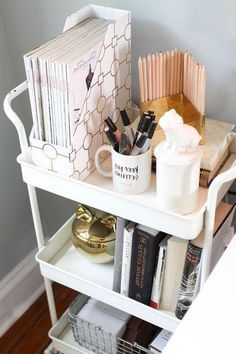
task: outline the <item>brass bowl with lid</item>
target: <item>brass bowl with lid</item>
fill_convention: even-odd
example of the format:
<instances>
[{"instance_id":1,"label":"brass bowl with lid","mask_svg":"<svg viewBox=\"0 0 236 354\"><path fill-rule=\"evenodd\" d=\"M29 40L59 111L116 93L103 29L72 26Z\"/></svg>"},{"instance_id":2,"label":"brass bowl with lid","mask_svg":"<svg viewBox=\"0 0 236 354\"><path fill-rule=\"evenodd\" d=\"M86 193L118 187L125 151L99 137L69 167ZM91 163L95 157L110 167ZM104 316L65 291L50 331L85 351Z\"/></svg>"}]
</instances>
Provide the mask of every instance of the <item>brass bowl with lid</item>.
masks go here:
<instances>
[{"instance_id":1,"label":"brass bowl with lid","mask_svg":"<svg viewBox=\"0 0 236 354\"><path fill-rule=\"evenodd\" d=\"M72 235L73 233L72 241L75 247L82 249L84 254L92 261L96 263L106 263L110 262L114 259L115 241L116 217L110 214L79 204L76 210L76 217L73 222L72 227Z\"/></svg>"}]
</instances>

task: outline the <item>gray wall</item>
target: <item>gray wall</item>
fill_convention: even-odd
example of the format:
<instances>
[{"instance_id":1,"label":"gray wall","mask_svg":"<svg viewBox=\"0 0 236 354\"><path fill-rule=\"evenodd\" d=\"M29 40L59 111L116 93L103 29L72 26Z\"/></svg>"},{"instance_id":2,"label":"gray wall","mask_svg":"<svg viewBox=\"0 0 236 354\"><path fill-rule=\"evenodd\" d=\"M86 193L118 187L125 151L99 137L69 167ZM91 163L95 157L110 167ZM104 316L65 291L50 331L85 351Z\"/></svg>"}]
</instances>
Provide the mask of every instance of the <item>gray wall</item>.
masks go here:
<instances>
[{"instance_id":1,"label":"gray wall","mask_svg":"<svg viewBox=\"0 0 236 354\"><path fill-rule=\"evenodd\" d=\"M94 0L95 4L128 9L132 11L132 23L133 99L138 103L137 58L156 51L176 48L187 49L201 62L205 64L207 73L206 111L208 117L235 123L236 51L236 0L203 0L193 1L189 0L169 1L160 0L142 1L133 0L129 1L119 0L110 1ZM7 91L12 84L17 85L25 79L22 55L29 50L61 32L64 23L65 17L90 2L75 0L1 0L0 5L0 11L5 32L1 31L0 40L1 55L0 70L6 76L0 82L0 95ZM3 147L0 151L1 169L0 183L1 187L1 210L6 210L0 214L0 250L5 254L5 258L0 257L0 277L7 273L35 244L33 237L33 232L28 200L25 187L21 181L19 168L14 161L19 149L14 128L1 120L1 143ZM54 231L61 220L67 217L75 205L56 197L40 192L40 205L43 206L44 225L47 235ZM28 128L31 124L29 109L25 100L21 100L23 116ZM9 54L5 53L2 60L2 40L4 36L7 43ZM16 220L16 227L10 224L12 220Z\"/></svg>"},{"instance_id":2,"label":"gray wall","mask_svg":"<svg viewBox=\"0 0 236 354\"><path fill-rule=\"evenodd\" d=\"M0 109L0 198L0 206L1 210L0 217L0 279L31 250L35 241L31 238L32 228L32 224L30 214L30 210L25 186L20 182L20 171L15 160L19 150L19 144L17 138L16 133L10 123L5 118L1 104ZM6 92L15 85L14 75L12 69L2 19L0 16L0 100L3 101ZM16 108L20 110L20 105Z\"/></svg>"}]
</instances>

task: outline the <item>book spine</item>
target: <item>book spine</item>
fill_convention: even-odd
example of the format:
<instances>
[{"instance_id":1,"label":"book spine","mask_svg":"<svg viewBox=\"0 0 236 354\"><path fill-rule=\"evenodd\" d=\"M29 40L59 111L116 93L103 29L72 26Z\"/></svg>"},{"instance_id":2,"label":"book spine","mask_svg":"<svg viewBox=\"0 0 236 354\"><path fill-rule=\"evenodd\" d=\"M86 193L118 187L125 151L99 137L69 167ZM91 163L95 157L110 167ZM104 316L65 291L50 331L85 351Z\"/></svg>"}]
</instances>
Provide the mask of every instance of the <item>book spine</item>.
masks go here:
<instances>
[{"instance_id":1,"label":"book spine","mask_svg":"<svg viewBox=\"0 0 236 354\"><path fill-rule=\"evenodd\" d=\"M45 126L43 113L42 102L42 79L40 75L39 65L39 61L38 58L32 58L33 77L35 93L36 110L37 114L38 123L39 135L39 139L44 141L45 137Z\"/></svg>"},{"instance_id":2,"label":"book spine","mask_svg":"<svg viewBox=\"0 0 236 354\"><path fill-rule=\"evenodd\" d=\"M152 290L151 295L150 306L156 309L158 309L159 308L161 295L163 280L165 264L166 256L166 247L160 247L159 252L157 265L153 279Z\"/></svg>"},{"instance_id":3,"label":"book spine","mask_svg":"<svg viewBox=\"0 0 236 354\"><path fill-rule=\"evenodd\" d=\"M41 96L40 94L41 107L38 106L38 108L42 108L42 114L44 126L44 129L45 141L49 143L52 143L51 124L49 112L48 91L48 80L46 66L46 61L42 59L39 56L38 61L38 66L39 70L38 74L35 70L36 79L37 81L37 74L39 75L40 87Z\"/></svg>"},{"instance_id":4,"label":"book spine","mask_svg":"<svg viewBox=\"0 0 236 354\"><path fill-rule=\"evenodd\" d=\"M129 293L129 297L134 299L142 303L149 305L150 301L155 262L155 259L157 251L157 238L138 229L134 229L132 247L131 263L130 276Z\"/></svg>"},{"instance_id":5,"label":"book spine","mask_svg":"<svg viewBox=\"0 0 236 354\"><path fill-rule=\"evenodd\" d=\"M133 232L133 228L132 228L128 230L126 228L124 231L123 250L122 262L121 277L121 286L120 293L125 296L128 296L129 292L130 271L131 260L132 244Z\"/></svg>"},{"instance_id":6,"label":"book spine","mask_svg":"<svg viewBox=\"0 0 236 354\"><path fill-rule=\"evenodd\" d=\"M198 280L199 275L200 263L201 258L202 248L196 246L189 242L188 245L185 262L181 283L180 288L175 314L177 318L182 319L188 310L191 305L196 293L196 288Z\"/></svg>"},{"instance_id":7,"label":"book spine","mask_svg":"<svg viewBox=\"0 0 236 354\"><path fill-rule=\"evenodd\" d=\"M63 97L64 103L64 107L63 105L62 113L65 118L64 122L65 126L66 138L66 147L67 147L71 145L71 137L70 126L69 121L70 123L69 108L68 87L68 83L67 72L65 64L62 63L61 66L61 71L63 79L62 82L62 88L64 99Z\"/></svg>"},{"instance_id":8,"label":"book spine","mask_svg":"<svg viewBox=\"0 0 236 354\"><path fill-rule=\"evenodd\" d=\"M207 188L209 183L209 177L210 171L202 169L200 169L200 172L199 185L203 187Z\"/></svg>"},{"instance_id":9,"label":"book spine","mask_svg":"<svg viewBox=\"0 0 236 354\"><path fill-rule=\"evenodd\" d=\"M113 284L113 291L120 293L121 281L122 258L123 254L123 247L124 229L126 224L126 220L120 217L117 217L116 232L115 250L114 263Z\"/></svg>"},{"instance_id":10,"label":"book spine","mask_svg":"<svg viewBox=\"0 0 236 354\"><path fill-rule=\"evenodd\" d=\"M31 107L32 117L33 121L34 137L37 139L41 138L40 137L39 131L37 114L36 107L36 103L34 83L33 76L33 70L31 58L29 57L24 56L24 62L27 80L28 86L29 95Z\"/></svg>"},{"instance_id":11,"label":"book spine","mask_svg":"<svg viewBox=\"0 0 236 354\"><path fill-rule=\"evenodd\" d=\"M57 112L55 115L55 106L57 106L57 104L55 104L55 91L54 87L55 81L55 75L53 66L53 62L52 65L49 61L45 61L45 65L47 78L48 101L48 111L51 118L51 139L52 137L51 143L59 145L57 140L58 134L58 133L55 126L56 123L54 118L55 116L58 118Z\"/></svg>"},{"instance_id":12,"label":"book spine","mask_svg":"<svg viewBox=\"0 0 236 354\"><path fill-rule=\"evenodd\" d=\"M63 121L67 120L64 114L63 115L64 97L62 87L62 73L61 66L59 63L55 62L56 63L52 63L53 74L54 80L52 80L53 82L54 104L54 110L55 116L53 124L55 125L56 137L55 135L56 143L57 145L61 146L66 147L66 141L65 143L66 137Z\"/></svg>"}]
</instances>

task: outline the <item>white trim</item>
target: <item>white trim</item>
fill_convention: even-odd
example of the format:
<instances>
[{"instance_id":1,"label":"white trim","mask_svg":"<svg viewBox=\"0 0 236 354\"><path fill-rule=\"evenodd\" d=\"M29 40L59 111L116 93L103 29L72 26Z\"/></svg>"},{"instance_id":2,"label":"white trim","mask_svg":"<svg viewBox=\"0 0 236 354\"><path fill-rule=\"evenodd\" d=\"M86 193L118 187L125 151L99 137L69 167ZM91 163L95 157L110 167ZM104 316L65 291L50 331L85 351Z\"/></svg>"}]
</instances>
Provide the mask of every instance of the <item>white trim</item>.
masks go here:
<instances>
[{"instance_id":1,"label":"white trim","mask_svg":"<svg viewBox=\"0 0 236 354\"><path fill-rule=\"evenodd\" d=\"M54 343L50 343L48 347L44 350L44 354L52 354L54 350L55 353L54 349L53 344Z\"/></svg>"},{"instance_id":2,"label":"white trim","mask_svg":"<svg viewBox=\"0 0 236 354\"><path fill-rule=\"evenodd\" d=\"M44 286L43 279L40 273L39 267L35 259L35 255L38 249L35 249L29 254L4 278L0 282L0 319L1 317L0 326L0 337L4 334L17 319L27 310L42 293L44 290Z\"/></svg>"}]
</instances>

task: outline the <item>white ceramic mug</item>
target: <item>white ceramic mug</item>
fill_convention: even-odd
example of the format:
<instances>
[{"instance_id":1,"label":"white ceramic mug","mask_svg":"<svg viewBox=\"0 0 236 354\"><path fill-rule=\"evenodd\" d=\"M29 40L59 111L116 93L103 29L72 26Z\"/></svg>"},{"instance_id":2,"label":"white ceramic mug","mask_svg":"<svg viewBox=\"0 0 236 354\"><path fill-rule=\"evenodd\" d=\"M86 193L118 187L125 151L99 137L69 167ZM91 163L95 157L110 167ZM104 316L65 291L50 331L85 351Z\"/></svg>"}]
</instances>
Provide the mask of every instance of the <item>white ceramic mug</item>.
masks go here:
<instances>
[{"instance_id":1,"label":"white ceramic mug","mask_svg":"<svg viewBox=\"0 0 236 354\"><path fill-rule=\"evenodd\" d=\"M103 145L96 151L95 158L95 164L98 172L104 176L108 177L112 177L113 181L113 185L115 189L121 193L128 194L138 194L142 193L148 189L150 185L151 177L151 157L152 153L150 148L147 152L135 156L125 155L121 154L117 152L109 145ZM105 171L100 162L99 156L102 151L107 151L111 153L112 161L112 167L111 171Z\"/></svg>"}]
</instances>

